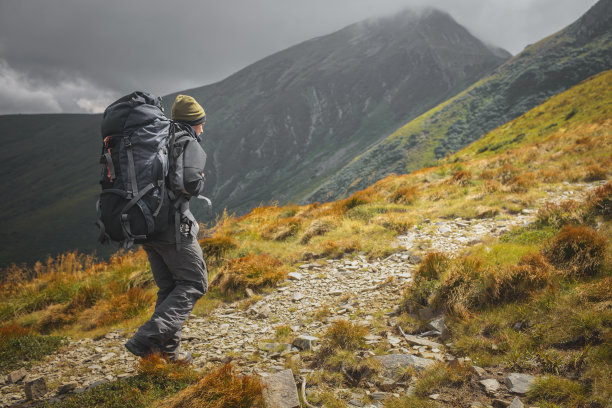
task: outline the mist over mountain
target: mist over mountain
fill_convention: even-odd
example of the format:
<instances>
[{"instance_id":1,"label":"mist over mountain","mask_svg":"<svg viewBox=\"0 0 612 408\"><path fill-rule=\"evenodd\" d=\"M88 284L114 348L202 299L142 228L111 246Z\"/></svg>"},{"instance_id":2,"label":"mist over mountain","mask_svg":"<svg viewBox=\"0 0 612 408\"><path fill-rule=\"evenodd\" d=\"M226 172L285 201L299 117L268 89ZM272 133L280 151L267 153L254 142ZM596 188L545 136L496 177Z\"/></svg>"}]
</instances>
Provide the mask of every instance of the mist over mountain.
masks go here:
<instances>
[{"instance_id":1,"label":"mist over mountain","mask_svg":"<svg viewBox=\"0 0 612 408\"><path fill-rule=\"evenodd\" d=\"M501 66L492 74L456 97L410 122L380 143L359 155L341 170L304 198L304 202L334 199L364 188L391 173L405 173L435 164L436 160L456 151L481 137L491 130L517 117L551 97L571 87L590 76L612 68L612 0L600 0L589 11L568 27L530 46Z\"/></svg>"}]
</instances>

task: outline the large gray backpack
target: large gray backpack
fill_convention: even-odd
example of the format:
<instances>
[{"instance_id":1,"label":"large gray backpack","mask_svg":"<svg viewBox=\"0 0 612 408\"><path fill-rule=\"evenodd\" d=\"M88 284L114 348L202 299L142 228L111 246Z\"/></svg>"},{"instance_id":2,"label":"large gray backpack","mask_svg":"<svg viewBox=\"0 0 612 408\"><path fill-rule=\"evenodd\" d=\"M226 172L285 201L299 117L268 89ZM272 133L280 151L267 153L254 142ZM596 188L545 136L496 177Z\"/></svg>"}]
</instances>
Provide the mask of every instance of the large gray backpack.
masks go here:
<instances>
[{"instance_id":1,"label":"large gray backpack","mask_svg":"<svg viewBox=\"0 0 612 408\"><path fill-rule=\"evenodd\" d=\"M198 196L203 187L204 179L203 171L206 157L196 138L164 115L160 98L144 92L135 92L114 102L105 109L101 125L103 143L100 161L103 165L101 179L102 191L97 202L98 218L96 224L100 229L100 242L114 241L129 249L135 242L145 242L169 227L171 212L176 212L175 219L179 220L186 215L196 222L185 204L191 196ZM195 143L188 141L186 133ZM174 170L169 174L170 166Z\"/></svg>"}]
</instances>

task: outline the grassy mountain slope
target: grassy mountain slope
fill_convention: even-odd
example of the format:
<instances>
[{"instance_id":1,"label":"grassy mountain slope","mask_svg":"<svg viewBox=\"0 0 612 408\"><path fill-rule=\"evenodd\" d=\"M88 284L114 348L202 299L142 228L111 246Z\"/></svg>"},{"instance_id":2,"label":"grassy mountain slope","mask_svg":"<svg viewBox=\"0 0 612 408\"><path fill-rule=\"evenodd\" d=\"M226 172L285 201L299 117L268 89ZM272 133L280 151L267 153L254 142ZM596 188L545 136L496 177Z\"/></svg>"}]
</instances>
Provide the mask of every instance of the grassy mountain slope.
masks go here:
<instances>
[{"instance_id":1,"label":"grassy mountain slope","mask_svg":"<svg viewBox=\"0 0 612 408\"><path fill-rule=\"evenodd\" d=\"M406 294L397 323L410 332L426 324L407 312L428 303L444 309L451 331L454 354L469 356L484 368L531 372L541 377L526 398L537 406L564 407L602 407L610 396L610 277L612 273L612 206L612 120L612 71L606 71L585 81L487 135L483 140L465 149L438 166L386 178L344 200L321 204L261 207L240 218L225 216L210 230L211 236L200 241L210 267L211 291L198 303L195 313L204 316L221 301L232 301L243 296L246 286L261 292L281 282L292 267L307 260L355 256L382 257L399 250L391 241L396 234L428 225L428 220L487 217L507 218L533 205L551 189L572 189L572 183L609 180L583 202L548 203L539 211L535 225L508 232L500 240L492 239L470 247L466 253L455 254L456 261L435 263L427 254ZM96 336L116 327L134 328L151 313L155 290L143 251L115 256L110 262L96 263L92 259L69 254L38 270L36 280L20 280L28 271L15 270L0 288L0 340L17 349L16 337L48 344L51 353L58 338L37 334ZM432 402L426 397L433 391L465 398L460 404L470 404L472 371L461 365L441 364L431 371L405 374L416 395L402 398L387 397L384 406L457 406L443 401ZM333 359L347 362L347 350L337 350L329 357L308 358L296 363L298 368L315 368L317 373L308 376L312 396L338 405L347 403L332 390L346 384ZM151 386L139 373L128 385L121 379L107 386L138 407L150 404ZM19 348L20 354L5 352L0 370L5 371L24 360L38 358ZM92 390L56 406L67 407L94 400L103 407L104 395ZM335 333L336 338L360 339L352 324ZM158 367L158 380L183 378ZM583 223L579 234L562 226L569 223ZM382 330L388 325L389 315L372 324ZM171 386L154 398L178 391L181 387ZM146 393L134 393L124 392L129 385ZM347 318L356 321L361 318L356 312ZM421 243L417 242L411 250L417 253ZM399 305L388 304L389 311Z\"/></svg>"},{"instance_id":2,"label":"grassy mountain slope","mask_svg":"<svg viewBox=\"0 0 612 408\"><path fill-rule=\"evenodd\" d=\"M385 19L364 21L345 28L335 33L308 41L268 57L213 85L184 91L200 100L211 117L206 126L204 146L211 155L207 164L208 194L216 199L216 208L225 208L242 213L263 202L292 200L298 192L315 185L366 148L393 131L403 123L461 91L505 61L510 55L493 51L443 12L429 10L418 15L409 11ZM165 97L169 108L175 95Z\"/></svg>"},{"instance_id":3,"label":"grassy mountain slope","mask_svg":"<svg viewBox=\"0 0 612 408\"><path fill-rule=\"evenodd\" d=\"M433 164L439 159L478 139L491 130L535 107L551 96L569 88L585 78L612 67L612 0L601 0L577 21L563 30L532 45L497 69L495 73L473 85L467 90L410 122L378 144L354 159L340 171L331 177L322 186L305 195L308 201L324 200L341 197L351 192L358 190L391 173L404 173Z\"/></svg>"}]
</instances>

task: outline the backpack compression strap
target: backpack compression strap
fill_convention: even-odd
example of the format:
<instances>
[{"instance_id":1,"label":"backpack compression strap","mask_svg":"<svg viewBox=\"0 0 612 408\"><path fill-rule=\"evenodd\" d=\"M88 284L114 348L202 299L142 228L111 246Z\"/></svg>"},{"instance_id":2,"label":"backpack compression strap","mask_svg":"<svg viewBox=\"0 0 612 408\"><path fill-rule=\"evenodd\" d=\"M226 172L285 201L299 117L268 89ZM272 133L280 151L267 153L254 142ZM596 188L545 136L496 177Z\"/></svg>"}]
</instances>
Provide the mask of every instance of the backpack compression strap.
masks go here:
<instances>
[{"instance_id":1,"label":"backpack compression strap","mask_svg":"<svg viewBox=\"0 0 612 408\"><path fill-rule=\"evenodd\" d=\"M139 195L138 186L135 171L135 166L134 161L131 141L129 136L124 136L124 145L126 150L128 162L127 171L128 169L128 177L126 189L129 198L134 197Z\"/></svg>"}]
</instances>

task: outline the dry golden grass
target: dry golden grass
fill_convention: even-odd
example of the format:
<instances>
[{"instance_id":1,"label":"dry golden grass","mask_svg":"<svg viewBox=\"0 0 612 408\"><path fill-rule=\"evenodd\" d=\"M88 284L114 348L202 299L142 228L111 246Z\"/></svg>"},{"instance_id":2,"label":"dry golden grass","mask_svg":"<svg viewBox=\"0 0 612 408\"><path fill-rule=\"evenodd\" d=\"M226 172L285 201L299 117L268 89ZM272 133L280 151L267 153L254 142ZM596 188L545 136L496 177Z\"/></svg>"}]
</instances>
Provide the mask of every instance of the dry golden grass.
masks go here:
<instances>
[{"instance_id":1,"label":"dry golden grass","mask_svg":"<svg viewBox=\"0 0 612 408\"><path fill-rule=\"evenodd\" d=\"M184 381L193 382L199 378L199 374L192 369L188 364L178 362L176 363L168 362L161 354L151 354L138 360L137 373L141 374L153 379L157 378L162 379L165 381Z\"/></svg>"},{"instance_id":2,"label":"dry golden grass","mask_svg":"<svg viewBox=\"0 0 612 408\"><path fill-rule=\"evenodd\" d=\"M585 211L588 213L596 216L599 215L603 216L606 220L612 219L612 182L608 182L604 185L599 187L590 194L586 202Z\"/></svg>"},{"instance_id":3,"label":"dry golden grass","mask_svg":"<svg viewBox=\"0 0 612 408\"><path fill-rule=\"evenodd\" d=\"M232 366L229 363L209 373L194 385L189 387L170 399L163 403L163 407L174 408L264 408L263 397L263 386L259 379L255 377L247 375L238 375L234 373Z\"/></svg>"},{"instance_id":4,"label":"dry golden grass","mask_svg":"<svg viewBox=\"0 0 612 408\"><path fill-rule=\"evenodd\" d=\"M459 186L465 186L469 184L473 176L472 177L472 172L468 170L459 170L454 173L452 177L451 182Z\"/></svg>"},{"instance_id":5,"label":"dry golden grass","mask_svg":"<svg viewBox=\"0 0 612 408\"><path fill-rule=\"evenodd\" d=\"M265 254L259 255L249 255L239 258L231 260L222 267L211 282L211 286L217 286L225 294L249 288L254 289L266 286L273 286L285 279L288 272L287 268L280 260Z\"/></svg>"},{"instance_id":6,"label":"dry golden grass","mask_svg":"<svg viewBox=\"0 0 612 408\"><path fill-rule=\"evenodd\" d=\"M238 243L233 237L222 234L216 234L211 237L205 238L199 241L199 243L202 249L204 257L209 263L218 263L226 256L229 251L238 247Z\"/></svg>"},{"instance_id":7,"label":"dry golden grass","mask_svg":"<svg viewBox=\"0 0 612 408\"><path fill-rule=\"evenodd\" d=\"M422 279L431 280L438 279L445 273L449 266L451 261L444 253L438 252L429 252L425 257L420 264L415 274L415 279Z\"/></svg>"},{"instance_id":8,"label":"dry golden grass","mask_svg":"<svg viewBox=\"0 0 612 408\"><path fill-rule=\"evenodd\" d=\"M306 229L301 239L301 244L307 244L313 237L323 235L336 227L339 223L331 217L320 219L316 219L311 222Z\"/></svg>"},{"instance_id":9,"label":"dry golden grass","mask_svg":"<svg viewBox=\"0 0 612 408\"><path fill-rule=\"evenodd\" d=\"M339 320L332 323L330 327L325 331L324 338L326 345L332 349L338 348L344 350L355 350L363 346L365 341L364 337L368 332L367 328L358 324L345 320Z\"/></svg>"},{"instance_id":10,"label":"dry golden grass","mask_svg":"<svg viewBox=\"0 0 612 408\"><path fill-rule=\"evenodd\" d=\"M405 185L397 188L392 191L389 195L388 201L392 203L409 205L413 203L418 197L418 190L416 186L412 185Z\"/></svg>"},{"instance_id":11,"label":"dry golden grass","mask_svg":"<svg viewBox=\"0 0 612 408\"><path fill-rule=\"evenodd\" d=\"M261 234L262 238L270 240L281 241L293 236L297 235L302 227L303 220L298 217L291 217L287 218L281 218L267 224Z\"/></svg>"}]
</instances>

